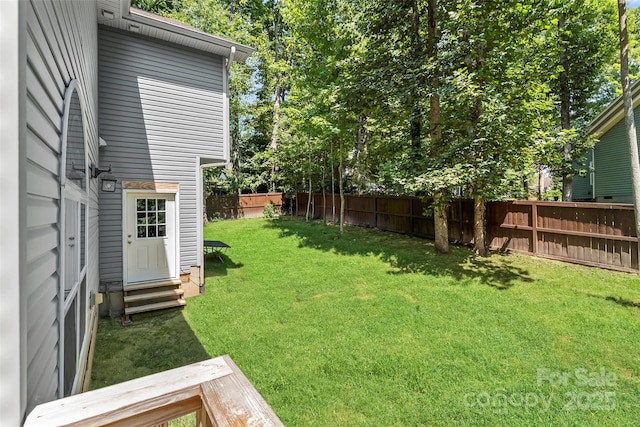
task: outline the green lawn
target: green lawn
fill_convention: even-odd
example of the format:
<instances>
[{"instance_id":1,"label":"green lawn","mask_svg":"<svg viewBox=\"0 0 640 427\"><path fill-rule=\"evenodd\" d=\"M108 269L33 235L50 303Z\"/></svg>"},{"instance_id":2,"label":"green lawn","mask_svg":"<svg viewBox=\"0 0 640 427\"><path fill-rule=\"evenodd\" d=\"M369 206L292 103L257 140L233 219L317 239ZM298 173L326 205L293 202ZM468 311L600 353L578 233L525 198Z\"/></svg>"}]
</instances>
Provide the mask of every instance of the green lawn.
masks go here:
<instances>
[{"instance_id":1,"label":"green lawn","mask_svg":"<svg viewBox=\"0 0 640 427\"><path fill-rule=\"evenodd\" d=\"M219 221L205 227L205 239L220 239L231 246L222 263L212 256L207 257L206 294L189 300L186 309L134 317L134 326L123 328L107 319L100 322L93 385L98 387L223 354L229 354L288 426L545 425L636 425L640 417L640 277L522 256L497 254L487 259L476 259L468 249L453 247L450 255L435 255L432 241L359 228L348 228L341 238L336 227L290 219Z\"/></svg>"}]
</instances>

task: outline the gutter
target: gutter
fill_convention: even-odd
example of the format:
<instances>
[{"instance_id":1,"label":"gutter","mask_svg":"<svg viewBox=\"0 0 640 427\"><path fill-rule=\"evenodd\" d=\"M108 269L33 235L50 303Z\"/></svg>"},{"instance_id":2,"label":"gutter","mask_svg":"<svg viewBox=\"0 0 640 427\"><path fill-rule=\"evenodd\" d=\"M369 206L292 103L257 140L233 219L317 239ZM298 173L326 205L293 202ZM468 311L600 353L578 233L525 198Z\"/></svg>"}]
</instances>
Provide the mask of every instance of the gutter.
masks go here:
<instances>
[{"instance_id":1,"label":"gutter","mask_svg":"<svg viewBox=\"0 0 640 427\"><path fill-rule=\"evenodd\" d=\"M215 46L222 49L228 49L231 51L230 58L231 62L234 58L239 62L243 62L252 55L254 49L248 46L243 45L228 39L203 32L192 26L152 13L141 10L131 6L130 1L124 0L120 0L121 12L120 19L133 24L143 25L180 36L204 42Z\"/></svg>"},{"instance_id":2,"label":"gutter","mask_svg":"<svg viewBox=\"0 0 640 427\"><path fill-rule=\"evenodd\" d=\"M219 162L205 163L198 165L201 167L199 168L218 167L225 167L230 166L230 162L228 161L221 161Z\"/></svg>"}]
</instances>

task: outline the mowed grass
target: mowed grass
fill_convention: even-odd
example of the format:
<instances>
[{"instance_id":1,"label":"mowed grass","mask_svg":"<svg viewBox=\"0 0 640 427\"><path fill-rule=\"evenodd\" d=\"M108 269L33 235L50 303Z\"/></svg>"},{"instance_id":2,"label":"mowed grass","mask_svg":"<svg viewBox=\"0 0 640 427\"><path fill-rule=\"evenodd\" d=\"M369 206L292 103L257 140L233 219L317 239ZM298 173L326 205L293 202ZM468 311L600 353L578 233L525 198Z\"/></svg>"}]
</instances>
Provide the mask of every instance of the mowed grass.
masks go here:
<instances>
[{"instance_id":1,"label":"mowed grass","mask_svg":"<svg viewBox=\"0 0 640 427\"><path fill-rule=\"evenodd\" d=\"M523 256L495 254L485 259L476 258L467 248L452 247L450 255L435 254L432 241L349 226L341 237L336 227L286 217L272 220L221 221L205 226L205 239L222 240L231 246L222 262L208 255L205 294L189 300L185 310L137 316L132 327L122 328L108 321L101 321L93 379L96 387L218 355L229 354L288 426L568 425L637 425L640 415L640 277Z\"/></svg>"}]
</instances>

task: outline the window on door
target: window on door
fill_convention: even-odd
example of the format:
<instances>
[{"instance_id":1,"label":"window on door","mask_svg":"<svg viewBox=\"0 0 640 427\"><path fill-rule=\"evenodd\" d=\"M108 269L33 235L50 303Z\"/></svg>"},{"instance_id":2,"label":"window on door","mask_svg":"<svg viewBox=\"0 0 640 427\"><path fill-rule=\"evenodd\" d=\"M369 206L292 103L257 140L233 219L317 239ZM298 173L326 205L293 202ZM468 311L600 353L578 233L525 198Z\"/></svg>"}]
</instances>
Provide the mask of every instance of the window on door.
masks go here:
<instances>
[{"instance_id":1,"label":"window on door","mask_svg":"<svg viewBox=\"0 0 640 427\"><path fill-rule=\"evenodd\" d=\"M164 238L167 236L166 215L166 198L136 198L136 211L137 219L136 223L137 231L136 235L138 239L155 238Z\"/></svg>"}]
</instances>

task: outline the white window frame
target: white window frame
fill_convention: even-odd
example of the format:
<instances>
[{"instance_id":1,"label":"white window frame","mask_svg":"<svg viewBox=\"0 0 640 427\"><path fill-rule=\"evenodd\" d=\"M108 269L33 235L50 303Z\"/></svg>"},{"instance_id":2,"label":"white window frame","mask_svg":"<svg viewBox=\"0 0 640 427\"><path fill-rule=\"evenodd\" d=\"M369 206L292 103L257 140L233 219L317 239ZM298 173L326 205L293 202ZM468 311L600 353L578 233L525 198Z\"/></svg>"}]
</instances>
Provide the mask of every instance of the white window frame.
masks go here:
<instances>
[{"instance_id":1,"label":"white window frame","mask_svg":"<svg viewBox=\"0 0 640 427\"><path fill-rule=\"evenodd\" d=\"M77 333L75 343L76 364L71 394L75 394L79 387L78 369L81 364L81 351L86 340L89 320L88 299L89 292L85 292L86 301L79 301L81 295L80 288L84 280L87 289L88 241L89 198L88 194L89 180L87 131L81 93L77 79L72 79L65 92L61 139L60 184L59 246L60 254L59 259L58 312L58 398L65 397L65 319L75 299L75 320ZM77 93L82 118L84 151L84 165L73 165L78 169L85 171L84 182L84 189L71 180L67 179L66 172L66 158L67 154L69 118L71 103L74 93ZM70 273L66 271L66 231L67 200L77 202L77 216L76 233L79 237L77 241L76 261L75 265L78 271L74 272L77 276L71 289L67 292L66 287L66 277ZM84 335L80 337L80 330L81 318L84 314ZM82 224L82 205L84 205L84 230L81 230ZM81 253L83 249L85 265L81 265ZM84 245L80 240L84 234ZM81 307L85 307L85 313L81 312Z\"/></svg>"}]
</instances>

